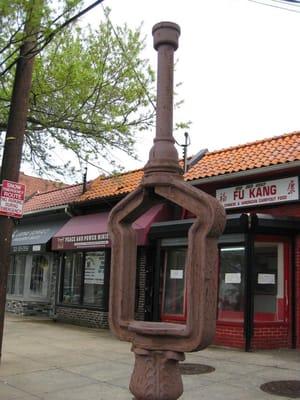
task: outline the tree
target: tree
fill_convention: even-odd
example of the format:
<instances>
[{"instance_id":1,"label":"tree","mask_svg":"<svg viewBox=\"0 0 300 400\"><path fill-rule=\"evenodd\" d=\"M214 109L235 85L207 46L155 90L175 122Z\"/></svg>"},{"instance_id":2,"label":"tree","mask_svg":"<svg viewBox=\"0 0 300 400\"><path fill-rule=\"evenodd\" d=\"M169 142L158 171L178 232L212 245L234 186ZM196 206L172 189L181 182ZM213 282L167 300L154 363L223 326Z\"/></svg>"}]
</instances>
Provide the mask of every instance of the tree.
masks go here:
<instances>
[{"instance_id":1,"label":"tree","mask_svg":"<svg viewBox=\"0 0 300 400\"><path fill-rule=\"evenodd\" d=\"M151 104L153 96L153 85L154 75L147 60L142 57L144 43L140 28L131 30L128 26L114 27L109 18L109 10L105 10L105 17L97 29L68 26L62 32L57 29L59 20L66 20L78 5L78 1L60 1L62 8L59 12L63 17L58 18L50 7L51 3L47 1L43 10L43 24L39 34L35 63L23 153L23 159L34 164L40 172L70 173L73 166L68 162L58 167L51 151L56 148L72 151L80 162L87 159L92 163L101 165L101 159L105 158L114 162L114 158L111 154L113 149L120 149L133 156L134 137L137 131L148 129L152 125L155 111ZM0 46L2 69L5 73L1 80L0 95L0 129L5 132L11 94L14 68L6 70L17 55L16 50L24 38L20 27L24 25L27 4L31 1L0 1L6 13L0 27L6 25L0 34ZM13 14L16 23L9 27L3 21Z\"/></svg>"},{"instance_id":2,"label":"tree","mask_svg":"<svg viewBox=\"0 0 300 400\"><path fill-rule=\"evenodd\" d=\"M10 105L9 106L7 129L4 146L1 170L0 182L2 183L4 179L14 181L18 181L22 153L23 141L26 126L32 77L35 50L38 39L38 34L42 18L43 0L32 0L31 8L26 10L26 20L24 25L23 34L17 60ZM13 227L13 219L0 215L0 246L1 250L0 267L0 358L1 358L5 305L7 280L10 261L10 250ZM14 35L14 40L18 37Z\"/></svg>"}]
</instances>

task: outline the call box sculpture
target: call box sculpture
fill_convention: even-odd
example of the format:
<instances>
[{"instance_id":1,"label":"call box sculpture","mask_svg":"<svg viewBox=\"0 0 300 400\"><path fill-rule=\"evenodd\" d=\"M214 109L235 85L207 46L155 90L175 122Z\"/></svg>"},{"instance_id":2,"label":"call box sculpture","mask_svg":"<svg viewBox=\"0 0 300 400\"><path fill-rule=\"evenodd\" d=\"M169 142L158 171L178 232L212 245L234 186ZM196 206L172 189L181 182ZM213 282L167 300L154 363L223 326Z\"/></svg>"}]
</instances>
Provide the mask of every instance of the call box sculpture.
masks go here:
<instances>
[{"instance_id":1,"label":"call box sculpture","mask_svg":"<svg viewBox=\"0 0 300 400\"><path fill-rule=\"evenodd\" d=\"M174 52L177 48L180 29L178 25L168 22L163 22L153 26L154 47L158 52L157 109L156 137L144 170L144 177L139 187L120 202L111 211L109 225L112 243L111 280L110 293L110 328L120 339L133 342L132 350L135 354L135 364L130 383L130 389L136 400L177 400L183 392L182 381L177 361L184 360L184 353L203 349L211 343L215 330L217 287L217 239L223 230L225 223L225 211L216 199L184 182L180 167L172 133L173 123L173 74ZM137 254L136 235L132 225L137 218L154 205L167 200L191 212L197 218L188 233L188 248L186 262L186 281L185 285L187 308L187 318L185 324L138 321L134 320L135 302L136 258Z\"/></svg>"}]
</instances>

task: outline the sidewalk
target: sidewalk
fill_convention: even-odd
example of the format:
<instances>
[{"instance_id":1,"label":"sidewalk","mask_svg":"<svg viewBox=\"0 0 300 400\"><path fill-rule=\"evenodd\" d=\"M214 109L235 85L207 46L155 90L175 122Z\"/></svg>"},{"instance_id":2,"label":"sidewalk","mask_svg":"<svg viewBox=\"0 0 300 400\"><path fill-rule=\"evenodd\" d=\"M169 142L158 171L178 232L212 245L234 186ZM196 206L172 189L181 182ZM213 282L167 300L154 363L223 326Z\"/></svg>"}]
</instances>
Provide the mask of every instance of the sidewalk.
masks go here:
<instances>
[{"instance_id":1,"label":"sidewalk","mask_svg":"<svg viewBox=\"0 0 300 400\"><path fill-rule=\"evenodd\" d=\"M57 323L48 320L44 320L7 316L6 320L2 362L0 368L0 400L129 400L133 397L127 389L133 365L133 356L130 350L130 344L118 341L108 331L85 328ZM187 362L206 364L215 368L214 372L198 375L183 375L185 392L181 399L188 400L227 400L282 400L287 398L262 392L258 387L263 383L273 380L300 379L300 352L292 350L269 351L249 353L212 347L200 352L187 355Z\"/></svg>"}]
</instances>

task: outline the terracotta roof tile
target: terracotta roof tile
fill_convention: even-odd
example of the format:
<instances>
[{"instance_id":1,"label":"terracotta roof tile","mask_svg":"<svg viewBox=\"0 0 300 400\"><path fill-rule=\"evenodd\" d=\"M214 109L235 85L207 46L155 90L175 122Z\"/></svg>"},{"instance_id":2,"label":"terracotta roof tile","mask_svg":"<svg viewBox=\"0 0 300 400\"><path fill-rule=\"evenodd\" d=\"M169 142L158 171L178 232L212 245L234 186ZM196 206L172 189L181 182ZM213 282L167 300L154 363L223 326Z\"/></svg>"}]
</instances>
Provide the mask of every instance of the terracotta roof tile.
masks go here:
<instances>
[{"instance_id":1,"label":"terracotta roof tile","mask_svg":"<svg viewBox=\"0 0 300 400\"><path fill-rule=\"evenodd\" d=\"M20 171L19 182L25 184L26 186L26 198L30 197L31 196L35 193L40 193L65 187L66 187L70 186L61 182L60 182L48 180L41 178L37 177L33 177L25 174L21 172Z\"/></svg>"},{"instance_id":2,"label":"terracotta roof tile","mask_svg":"<svg viewBox=\"0 0 300 400\"><path fill-rule=\"evenodd\" d=\"M50 191L48 192L37 194L28 200L24 205L24 213L46 209L59 206L66 205L75 201L82 193L82 184L78 184L76 185L68 186L68 187Z\"/></svg>"},{"instance_id":3,"label":"terracotta roof tile","mask_svg":"<svg viewBox=\"0 0 300 400\"><path fill-rule=\"evenodd\" d=\"M80 202L92 200L99 198L113 197L128 193L134 190L139 184L143 176L143 169L132 171L125 173L106 178L100 177L96 179L91 183L90 187L79 199Z\"/></svg>"},{"instance_id":4,"label":"terracotta roof tile","mask_svg":"<svg viewBox=\"0 0 300 400\"><path fill-rule=\"evenodd\" d=\"M196 163L187 173L184 177L187 181L237 172L300 160L300 132L295 132L287 134L221 150L206 153L203 158ZM117 196L128 193L135 189L139 184L143 176L143 169L133 171L107 178L100 177L91 184L89 190L79 197L78 202L82 202Z\"/></svg>"},{"instance_id":5,"label":"terracotta roof tile","mask_svg":"<svg viewBox=\"0 0 300 400\"><path fill-rule=\"evenodd\" d=\"M290 162L300 160L300 131L291 133L238 146L207 153L200 161L189 170L185 177L186 180L193 180L236 172Z\"/></svg>"}]
</instances>

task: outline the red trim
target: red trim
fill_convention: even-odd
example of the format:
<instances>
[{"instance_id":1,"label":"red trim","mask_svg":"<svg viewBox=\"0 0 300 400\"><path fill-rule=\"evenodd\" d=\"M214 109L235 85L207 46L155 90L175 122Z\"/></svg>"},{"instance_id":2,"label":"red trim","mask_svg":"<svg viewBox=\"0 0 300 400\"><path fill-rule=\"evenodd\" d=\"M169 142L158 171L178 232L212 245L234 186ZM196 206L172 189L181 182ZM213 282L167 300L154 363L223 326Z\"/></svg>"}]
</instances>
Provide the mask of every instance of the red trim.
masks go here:
<instances>
[{"instance_id":1,"label":"red trim","mask_svg":"<svg viewBox=\"0 0 300 400\"><path fill-rule=\"evenodd\" d=\"M186 322L187 306L186 301L187 303L186 278L186 274L185 265L184 268L184 287L183 291L184 295L184 302L183 306L184 312L183 314L168 314L163 312L164 308L165 300L165 292L166 272L168 256L168 250L170 249L166 249L164 255L164 262L163 283L162 292L161 313L161 321L166 322L174 322L184 323Z\"/></svg>"},{"instance_id":2,"label":"red trim","mask_svg":"<svg viewBox=\"0 0 300 400\"><path fill-rule=\"evenodd\" d=\"M281 323L285 322L291 325L291 307L289 306L291 298L290 281L290 256L291 250L290 239L284 236L266 235L255 235L254 242L267 242L283 244L283 284L283 299L277 299L277 306L279 310L275 313L254 313L254 322L277 322ZM278 301L282 300L282 304Z\"/></svg>"},{"instance_id":3,"label":"red trim","mask_svg":"<svg viewBox=\"0 0 300 400\"><path fill-rule=\"evenodd\" d=\"M229 311L219 310L218 315L218 320L221 321L225 320L232 321L239 321L243 322L244 320L244 311Z\"/></svg>"}]
</instances>

